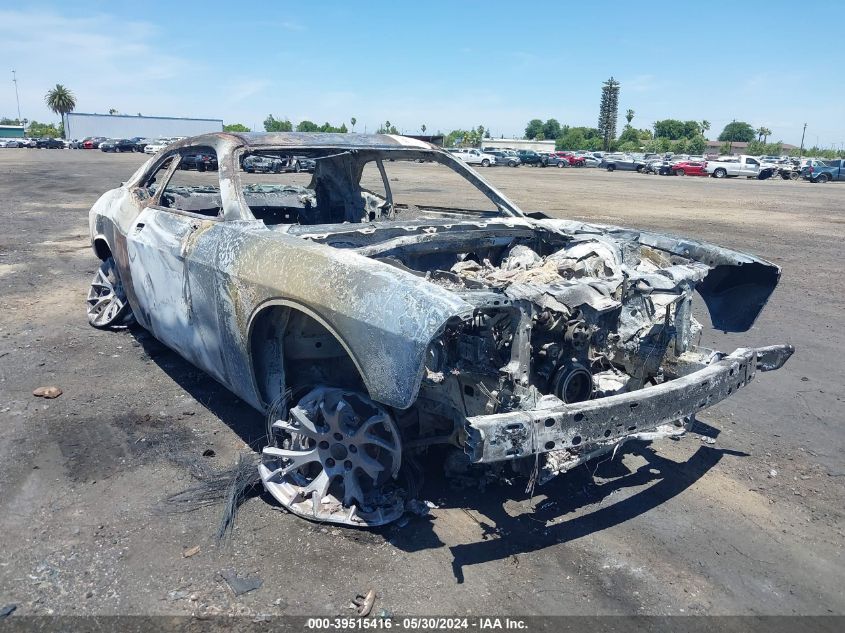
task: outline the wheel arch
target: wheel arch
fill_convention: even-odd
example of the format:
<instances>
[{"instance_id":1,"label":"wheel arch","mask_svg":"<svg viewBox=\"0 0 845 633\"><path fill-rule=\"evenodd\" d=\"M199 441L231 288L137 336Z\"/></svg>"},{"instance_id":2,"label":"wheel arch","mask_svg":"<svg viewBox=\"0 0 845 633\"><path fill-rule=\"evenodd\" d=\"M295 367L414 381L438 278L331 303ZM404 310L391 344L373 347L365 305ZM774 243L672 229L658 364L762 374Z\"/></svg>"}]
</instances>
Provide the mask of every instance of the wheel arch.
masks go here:
<instances>
[{"instance_id":1,"label":"wheel arch","mask_svg":"<svg viewBox=\"0 0 845 633\"><path fill-rule=\"evenodd\" d=\"M285 343L285 339L290 333L291 328L297 325L305 325L313 336L315 349L323 349L328 335L337 346L336 353L342 350L343 356L324 356L325 351L315 353L313 369L319 372L326 369L321 366L330 362L338 369L348 371L341 381L349 384L334 384L330 386L360 386L370 398L376 400L359 361L348 344L334 327L317 312L297 302L279 298L265 301L255 309L249 321L247 329L247 345L249 365L255 390L260 402L267 408L290 387L295 386L295 380L288 379L288 373L297 364L293 361L308 360L303 358L294 358L293 350ZM302 381L307 381L307 376L301 376Z\"/></svg>"}]
</instances>

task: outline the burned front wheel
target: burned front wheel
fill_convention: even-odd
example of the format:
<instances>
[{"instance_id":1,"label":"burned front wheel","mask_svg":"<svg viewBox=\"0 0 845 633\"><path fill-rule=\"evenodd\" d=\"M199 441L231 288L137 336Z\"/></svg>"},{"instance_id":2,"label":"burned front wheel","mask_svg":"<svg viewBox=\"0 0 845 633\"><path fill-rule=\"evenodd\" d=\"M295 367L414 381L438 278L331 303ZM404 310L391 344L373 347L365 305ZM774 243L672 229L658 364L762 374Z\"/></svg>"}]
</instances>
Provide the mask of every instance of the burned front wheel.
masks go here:
<instances>
[{"instance_id":1,"label":"burned front wheel","mask_svg":"<svg viewBox=\"0 0 845 633\"><path fill-rule=\"evenodd\" d=\"M118 271L113 258L108 256L101 264L91 283L87 299L87 314L89 323L94 327L102 329L129 325L132 320L132 315Z\"/></svg>"},{"instance_id":2,"label":"burned front wheel","mask_svg":"<svg viewBox=\"0 0 845 633\"><path fill-rule=\"evenodd\" d=\"M395 482L401 463L401 444L398 430L390 414L382 407L361 393L335 388L317 387L306 395L283 418L271 422L274 444L263 449L259 471L266 489L290 512L308 519L358 526L374 526L386 524L400 517L404 509L399 487Z\"/></svg>"}]
</instances>

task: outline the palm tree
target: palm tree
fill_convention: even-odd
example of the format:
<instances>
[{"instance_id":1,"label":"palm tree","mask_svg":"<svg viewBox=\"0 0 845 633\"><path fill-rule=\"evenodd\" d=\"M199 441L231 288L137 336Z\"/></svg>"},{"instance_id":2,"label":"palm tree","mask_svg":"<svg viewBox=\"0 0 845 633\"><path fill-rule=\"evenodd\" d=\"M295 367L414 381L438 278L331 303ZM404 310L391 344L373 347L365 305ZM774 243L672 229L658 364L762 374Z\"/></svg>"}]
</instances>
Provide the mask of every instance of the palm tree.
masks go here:
<instances>
[{"instance_id":1,"label":"palm tree","mask_svg":"<svg viewBox=\"0 0 845 633\"><path fill-rule=\"evenodd\" d=\"M632 109L627 109L625 117L626 117L627 123L630 127L631 122L635 115L635 111Z\"/></svg>"},{"instance_id":2,"label":"palm tree","mask_svg":"<svg viewBox=\"0 0 845 633\"><path fill-rule=\"evenodd\" d=\"M114 115L118 113L118 110L112 108L108 110L109 115Z\"/></svg>"},{"instance_id":3,"label":"palm tree","mask_svg":"<svg viewBox=\"0 0 845 633\"><path fill-rule=\"evenodd\" d=\"M422 124L420 130L421 128L421 133L424 135L426 131L427 128L425 124Z\"/></svg>"},{"instance_id":4,"label":"palm tree","mask_svg":"<svg viewBox=\"0 0 845 633\"><path fill-rule=\"evenodd\" d=\"M772 134L771 130L765 127L762 128L763 134L763 139L762 139L764 143L767 142L768 136Z\"/></svg>"},{"instance_id":5,"label":"palm tree","mask_svg":"<svg viewBox=\"0 0 845 633\"><path fill-rule=\"evenodd\" d=\"M72 92L60 84L56 84L56 86L45 95L45 102L52 111L62 117L67 113L72 112L75 108L76 104L76 100Z\"/></svg>"},{"instance_id":6,"label":"palm tree","mask_svg":"<svg viewBox=\"0 0 845 633\"><path fill-rule=\"evenodd\" d=\"M350 121L353 133L354 131L355 126L357 122L357 121L356 117L352 116L350 120Z\"/></svg>"},{"instance_id":7,"label":"palm tree","mask_svg":"<svg viewBox=\"0 0 845 633\"><path fill-rule=\"evenodd\" d=\"M711 126L710 122L706 120L702 120L700 123L701 130L703 136L709 130Z\"/></svg>"},{"instance_id":8,"label":"palm tree","mask_svg":"<svg viewBox=\"0 0 845 633\"><path fill-rule=\"evenodd\" d=\"M763 127L759 127L756 131L756 132L758 136L758 141L762 141L763 137L765 133L765 128Z\"/></svg>"}]
</instances>

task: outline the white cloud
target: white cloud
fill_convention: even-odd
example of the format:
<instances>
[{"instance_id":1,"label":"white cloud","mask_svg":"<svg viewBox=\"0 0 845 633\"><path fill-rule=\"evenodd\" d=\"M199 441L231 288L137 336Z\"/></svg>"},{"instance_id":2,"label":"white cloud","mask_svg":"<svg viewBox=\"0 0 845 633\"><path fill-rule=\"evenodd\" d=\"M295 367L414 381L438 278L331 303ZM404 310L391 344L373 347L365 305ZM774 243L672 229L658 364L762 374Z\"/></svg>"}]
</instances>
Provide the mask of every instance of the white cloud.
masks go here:
<instances>
[{"instance_id":1,"label":"white cloud","mask_svg":"<svg viewBox=\"0 0 845 633\"><path fill-rule=\"evenodd\" d=\"M293 21L283 21L278 25L282 28L289 31L297 32L301 32L307 30L305 26L299 22Z\"/></svg>"},{"instance_id":2,"label":"white cloud","mask_svg":"<svg viewBox=\"0 0 845 633\"><path fill-rule=\"evenodd\" d=\"M140 111L146 114L172 114L171 108L183 101L168 82L202 70L202 63L173 54L166 35L158 26L142 21L126 21L102 14L81 18L67 17L54 12L35 10L2 10L0 14L4 34L0 41L0 57L16 70L19 82L22 115L28 119L55 120L55 115L48 110L43 100L48 89L57 83L62 83L75 93L78 111L106 111L110 108L133 114ZM14 90L0 92L0 117L15 113Z\"/></svg>"}]
</instances>

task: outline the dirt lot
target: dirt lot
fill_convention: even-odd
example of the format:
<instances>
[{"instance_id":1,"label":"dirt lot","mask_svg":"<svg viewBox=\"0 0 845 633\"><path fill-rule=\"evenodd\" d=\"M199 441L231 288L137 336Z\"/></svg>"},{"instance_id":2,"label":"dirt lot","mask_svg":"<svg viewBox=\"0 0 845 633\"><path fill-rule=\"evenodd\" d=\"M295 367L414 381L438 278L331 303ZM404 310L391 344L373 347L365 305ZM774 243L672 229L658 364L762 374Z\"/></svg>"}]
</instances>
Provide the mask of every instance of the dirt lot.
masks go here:
<instances>
[{"instance_id":1,"label":"dirt lot","mask_svg":"<svg viewBox=\"0 0 845 633\"><path fill-rule=\"evenodd\" d=\"M798 350L784 370L760 376L748 390L706 412L694 432L680 441L633 445L630 453L611 462L588 465L540 489L530 500L518 485L452 490L431 473L423 496L439 506L430 516L372 532L318 526L284 513L265 495L252 496L241 508L232 539L219 546L214 542L222 504L177 514L164 498L191 485L190 464L223 470L263 434L262 417L140 330L116 333L93 330L86 322L84 298L97 263L88 246L87 210L99 194L124 180L144 159L139 155L105 155L98 151L0 150L0 515L0 605L17 604L17 614L268 613L350 615L349 600L373 587L378 595L374 609L400 614L821 614L845 612L843 541L845 318L844 290L845 186L665 177L588 170L490 169L482 173L528 211L683 234L758 254L783 266L783 281L756 326L747 334L726 336L707 330L703 343L727 348L789 342ZM264 580L261 588L236 598L219 575L227 570ZM55 401L34 398L31 390L42 385L58 385L65 393ZM184 558L183 552L197 545L200 553Z\"/></svg>"}]
</instances>

